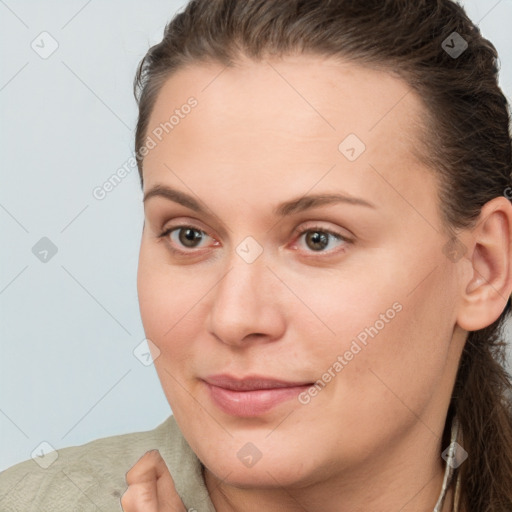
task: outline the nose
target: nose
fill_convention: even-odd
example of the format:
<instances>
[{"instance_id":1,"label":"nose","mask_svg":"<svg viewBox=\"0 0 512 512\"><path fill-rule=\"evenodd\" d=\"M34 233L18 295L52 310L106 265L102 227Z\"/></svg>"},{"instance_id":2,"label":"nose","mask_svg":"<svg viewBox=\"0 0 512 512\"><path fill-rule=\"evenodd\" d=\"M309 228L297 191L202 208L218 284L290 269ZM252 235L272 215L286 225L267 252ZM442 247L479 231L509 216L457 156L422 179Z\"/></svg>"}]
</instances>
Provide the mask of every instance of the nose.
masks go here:
<instances>
[{"instance_id":1,"label":"nose","mask_svg":"<svg viewBox=\"0 0 512 512\"><path fill-rule=\"evenodd\" d=\"M208 326L210 333L220 341L228 345L241 347L248 344L261 343L267 343L281 338L285 328L284 313L284 304L280 300L282 284L268 268L262 254L256 261L249 263L245 261L234 252L228 269L224 276L213 290L212 306L208 317Z\"/></svg>"}]
</instances>

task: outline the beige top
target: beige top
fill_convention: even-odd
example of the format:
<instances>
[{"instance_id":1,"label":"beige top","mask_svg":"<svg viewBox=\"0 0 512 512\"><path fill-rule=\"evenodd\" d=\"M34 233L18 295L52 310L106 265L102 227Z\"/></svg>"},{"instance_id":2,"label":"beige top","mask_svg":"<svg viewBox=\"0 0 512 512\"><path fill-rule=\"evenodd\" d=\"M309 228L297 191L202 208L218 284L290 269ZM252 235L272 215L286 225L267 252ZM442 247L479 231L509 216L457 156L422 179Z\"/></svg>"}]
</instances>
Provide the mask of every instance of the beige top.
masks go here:
<instances>
[{"instance_id":1,"label":"beige top","mask_svg":"<svg viewBox=\"0 0 512 512\"><path fill-rule=\"evenodd\" d=\"M127 488L125 474L144 453L152 449L159 450L173 477L177 491L188 510L200 512L215 512L202 476L200 462L184 438L172 415L153 430L131 433L98 439L80 446L65 447L56 451L58 458L45 470L32 459L17 464L0 473L0 512L106 512L123 511L119 500Z\"/></svg>"}]
</instances>

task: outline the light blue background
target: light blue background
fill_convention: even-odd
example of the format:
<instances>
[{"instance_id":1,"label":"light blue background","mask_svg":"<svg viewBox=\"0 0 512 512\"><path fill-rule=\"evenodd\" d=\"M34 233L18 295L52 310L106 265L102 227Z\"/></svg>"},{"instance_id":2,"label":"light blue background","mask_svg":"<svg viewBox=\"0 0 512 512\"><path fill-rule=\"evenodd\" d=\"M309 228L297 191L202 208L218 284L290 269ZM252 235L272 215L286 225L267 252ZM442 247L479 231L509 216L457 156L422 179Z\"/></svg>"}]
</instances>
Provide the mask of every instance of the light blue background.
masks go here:
<instances>
[{"instance_id":1,"label":"light blue background","mask_svg":"<svg viewBox=\"0 0 512 512\"><path fill-rule=\"evenodd\" d=\"M0 96L2 127L1 148L0 222L2 233L0 276L1 339L0 370L0 470L30 457L35 447L45 440L56 448L81 444L100 437L152 429L171 413L153 366L144 366L132 353L144 338L137 301L136 276L139 244L143 221L142 196L135 169L102 201L93 198L92 190L106 181L132 154L137 111L131 88L137 64L150 46L160 40L164 25L185 2L179 1L37 1L0 0L0 25L1 49ZM464 2L471 17L498 48L502 63L501 85L509 98L512 94L512 43L509 33L512 17L512 0L475 0ZM45 60L30 47L33 40L45 30L58 42L58 50ZM46 264L36 259L31 248L43 237L48 237L59 250Z\"/></svg>"}]
</instances>

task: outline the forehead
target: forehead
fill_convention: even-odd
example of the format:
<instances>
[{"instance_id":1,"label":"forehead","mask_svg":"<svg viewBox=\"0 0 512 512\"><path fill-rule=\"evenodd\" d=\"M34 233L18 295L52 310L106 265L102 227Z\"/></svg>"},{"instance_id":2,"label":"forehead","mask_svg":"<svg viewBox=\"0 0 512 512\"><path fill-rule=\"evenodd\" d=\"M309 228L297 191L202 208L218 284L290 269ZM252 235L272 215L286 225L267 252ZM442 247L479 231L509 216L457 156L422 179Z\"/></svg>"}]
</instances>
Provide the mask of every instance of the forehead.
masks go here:
<instances>
[{"instance_id":1,"label":"forehead","mask_svg":"<svg viewBox=\"0 0 512 512\"><path fill-rule=\"evenodd\" d=\"M264 60L257 62L245 59L236 62L234 67L227 67L215 62L206 62L189 65L178 70L163 85L153 108L152 121L165 121L171 108L179 107L190 95L200 99L199 108L204 114L219 115L218 120L235 116L242 126L244 117L248 120L264 119L267 125L291 129L290 122L302 119L307 122L311 133L328 128L342 132L347 129L358 130L362 133L373 129L392 113L386 124L398 119L400 113L421 115L421 105L419 99L405 82L389 72L338 59L303 55ZM268 117L269 110L276 115Z\"/></svg>"},{"instance_id":2,"label":"forehead","mask_svg":"<svg viewBox=\"0 0 512 512\"><path fill-rule=\"evenodd\" d=\"M409 190L414 181L425 177L425 171L415 157L422 131L423 105L416 93L404 82L389 72L373 69L338 59L301 55L260 61L241 60L232 68L216 63L199 63L182 68L168 79L161 88L150 117L147 136L167 125L156 145L144 159L145 190L157 182L169 181L169 173L163 163L187 174L190 179L198 183L207 171L209 183L214 185L216 177L220 182L232 184L249 180L253 176L289 184L292 179L298 183L296 192L304 192L305 182L296 179L298 175L306 175L312 182L334 165L339 169L335 181L339 184L341 178L348 192L359 193L364 190L374 194L381 194L382 183L376 183L376 172L385 180L392 180L398 189ZM191 96L197 101L195 107L181 110ZM169 120L173 113L179 115L173 124L170 128ZM416 174L409 171L413 168L420 169Z\"/></svg>"}]
</instances>

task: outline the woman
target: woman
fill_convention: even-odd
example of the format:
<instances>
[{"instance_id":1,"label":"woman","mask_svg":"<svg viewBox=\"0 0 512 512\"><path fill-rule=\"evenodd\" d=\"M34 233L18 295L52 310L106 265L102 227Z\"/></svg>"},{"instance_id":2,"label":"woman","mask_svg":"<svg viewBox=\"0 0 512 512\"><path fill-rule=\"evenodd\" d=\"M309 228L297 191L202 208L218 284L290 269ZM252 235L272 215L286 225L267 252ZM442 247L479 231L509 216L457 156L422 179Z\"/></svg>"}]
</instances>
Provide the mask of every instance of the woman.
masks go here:
<instances>
[{"instance_id":1,"label":"woman","mask_svg":"<svg viewBox=\"0 0 512 512\"><path fill-rule=\"evenodd\" d=\"M76 484L87 473L78 463L81 457L108 481L119 478L121 451L140 457L127 473L125 493L103 500L99 485L88 482L81 486L83 510L115 502L127 512L176 510L219 511L512 511L512 449L511 376L505 371L501 327L509 311L512 277L511 143L507 102L497 84L496 52L456 3L449 0L330 1L193 0L168 24L162 42L148 50L135 78L139 112L135 144L146 213L137 274L141 316L161 383L174 415L147 437L119 437L90 448L80 447L60 470ZM66 479L53 472L54 490Z\"/></svg>"}]
</instances>

